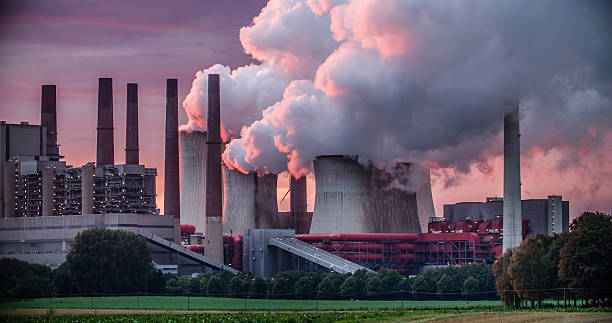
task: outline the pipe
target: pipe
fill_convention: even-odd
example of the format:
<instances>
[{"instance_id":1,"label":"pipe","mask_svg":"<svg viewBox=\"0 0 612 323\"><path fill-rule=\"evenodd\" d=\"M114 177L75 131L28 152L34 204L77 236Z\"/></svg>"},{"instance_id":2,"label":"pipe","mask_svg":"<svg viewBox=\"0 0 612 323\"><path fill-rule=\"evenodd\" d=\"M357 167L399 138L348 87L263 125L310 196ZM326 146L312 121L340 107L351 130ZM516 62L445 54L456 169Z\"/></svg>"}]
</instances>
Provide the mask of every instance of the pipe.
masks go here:
<instances>
[{"instance_id":1,"label":"pipe","mask_svg":"<svg viewBox=\"0 0 612 323\"><path fill-rule=\"evenodd\" d=\"M394 243L389 245L385 245L378 243L340 243L326 244L316 243L312 245L318 248L334 252L345 251L368 251L379 252L383 250L388 251L412 251L416 248L414 244L402 243Z\"/></svg>"},{"instance_id":2,"label":"pipe","mask_svg":"<svg viewBox=\"0 0 612 323\"><path fill-rule=\"evenodd\" d=\"M135 165L139 165L139 148L138 109L138 84L134 83L127 83L127 98L126 121L126 137L125 160L125 164Z\"/></svg>"},{"instance_id":3,"label":"pipe","mask_svg":"<svg viewBox=\"0 0 612 323\"><path fill-rule=\"evenodd\" d=\"M45 137L46 141L46 153L50 158L50 160L58 161L62 156L59 155L59 148L57 144L57 126L56 103L56 85L42 85L41 110L41 126L46 127L47 132Z\"/></svg>"},{"instance_id":4,"label":"pipe","mask_svg":"<svg viewBox=\"0 0 612 323\"><path fill-rule=\"evenodd\" d=\"M113 120L113 107L112 78L99 78L98 105L97 138L96 166L101 167L107 165L114 165L114 137L113 133L114 129Z\"/></svg>"},{"instance_id":5,"label":"pipe","mask_svg":"<svg viewBox=\"0 0 612 323\"><path fill-rule=\"evenodd\" d=\"M366 241L389 240L412 241L419 240L422 234L411 234L389 233L337 233L333 234L296 234L296 238L303 241L309 242L329 240L330 241Z\"/></svg>"}]
</instances>

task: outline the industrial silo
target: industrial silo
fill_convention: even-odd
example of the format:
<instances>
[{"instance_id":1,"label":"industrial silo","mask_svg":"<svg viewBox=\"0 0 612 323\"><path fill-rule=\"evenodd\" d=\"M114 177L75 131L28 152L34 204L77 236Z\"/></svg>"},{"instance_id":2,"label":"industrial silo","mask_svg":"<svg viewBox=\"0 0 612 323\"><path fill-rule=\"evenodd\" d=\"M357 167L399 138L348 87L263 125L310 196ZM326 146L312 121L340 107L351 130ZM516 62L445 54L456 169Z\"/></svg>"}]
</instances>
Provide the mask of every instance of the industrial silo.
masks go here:
<instances>
[{"instance_id":1,"label":"industrial silo","mask_svg":"<svg viewBox=\"0 0 612 323\"><path fill-rule=\"evenodd\" d=\"M180 131L180 165L181 191L180 198L181 224L191 224L195 226L197 232L205 232L206 221L205 212L205 188L206 162L206 132L196 131Z\"/></svg>"},{"instance_id":2,"label":"industrial silo","mask_svg":"<svg viewBox=\"0 0 612 323\"><path fill-rule=\"evenodd\" d=\"M256 190L256 173L245 174L235 169L230 169L224 165L222 167L223 183L223 232L227 234L245 234L246 229L252 229L256 228Z\"/></svg>"},{"instance_id":3,"label":"industrial silo","mask_svg":"<svg viewBox=\"0 0 612 323\"><path fill-rule=\"evenodd\" d=\"M363 233L374 232L369 216L369 167L365 167L357 162L355 158L340 155L317 156L313 163L316 181L315 207L310 229L310 233Z\"/></svg>"}]
</instances>

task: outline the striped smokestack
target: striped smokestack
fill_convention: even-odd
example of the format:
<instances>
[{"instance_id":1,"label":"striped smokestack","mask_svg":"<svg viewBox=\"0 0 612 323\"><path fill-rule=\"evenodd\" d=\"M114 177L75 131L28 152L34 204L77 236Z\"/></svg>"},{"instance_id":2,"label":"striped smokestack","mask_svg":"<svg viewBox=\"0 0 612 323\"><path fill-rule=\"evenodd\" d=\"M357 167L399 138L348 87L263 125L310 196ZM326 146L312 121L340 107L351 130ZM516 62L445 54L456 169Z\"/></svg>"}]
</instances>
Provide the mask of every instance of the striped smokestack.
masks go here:
<instances>
[{"instance_id":1,"label":"striped smokestack","mask_svg":"<svg viewBox=\"0 0 612 323\"><path fill-rule=\"evenodd\" d=\"M46 144L47 154L51 160L58 160L62 157L59 154L59 148L57 144L57 132L56 99L56 85L42 85L41 108L41 126L46 127L47 132L46 135Z\"/></svg>"},{"instance_id":2,"label":"striped smokestack","mask_svg":"<svg viewBox=\"0 0 612 323\"><path fill-rule=\"evenodd\" d=\"M208 102L207 125L208 129L207 138L206 189L206 217L207 221L206 230L206 245L205 252L207 256L223 263L223 247L222 200L221 147L222 143L220 133L220 86L218 74L208 74Z\"/></svg>"},{"instance_id":3,"label":"striped smokestack","mask_svg":"<svg viewBox=\"0 0 612 323\"><path fill-rule=\"evenodd\" d=\"M290 176L290 211L291 215L290 217L291 221L290 226L294 228L296 234L304 234L309 233L310 226L309 219L307 212L307 196L306 177L304 176L297 178Z\"/></svg>"},{"instance_id":4,"label":"striped smokestack","mask_svg":"<svg viewBox=\"0 0 612 323\"><path fill-rule=\"evenodd\" d=\"M126 121L126 135L125 164L139 165L138 121L138 84L134 83L127 83L127 98Z\"/></svg>"},{"instance_id":5,"label":"striped smokestack","mask_svg":"<svg viewBox=\"0 0 612 323\"><path fill-rule=\"evenodd\" d=\"M173 215L175 219L175 242L180 244L180 204L179 181L179 165L178 142L178 90L177 79L167 79L166 106L166 123L165 146L165 165L164 188L164 213L167 215Z\"/></svg>"},{"instance_id":6,"label":"striped smokestack","mask_svg":"<svg viewBox=\"0 0 612 323\"><path fill-rule=\"evenodd\" d=\"M521 201L520 164L520 144L519 121L519 106L518 101L509 101L505 101L504 130L504 188L503 211L503 252L509 248L513 248L520 245L522 241L522 224Z\"/></svg>"},{"instance_id":7,"label":"striped smokestack","mask_svg":"<svg viewBox=\"0 0 612 323\"><path fill-rule=\"evenodd\" d=\"M114 156L113 113L113 105L112 82L112 78L99 78L98 105L97 143L96 166L114 165Z\"/></svg>"}]
</instances>

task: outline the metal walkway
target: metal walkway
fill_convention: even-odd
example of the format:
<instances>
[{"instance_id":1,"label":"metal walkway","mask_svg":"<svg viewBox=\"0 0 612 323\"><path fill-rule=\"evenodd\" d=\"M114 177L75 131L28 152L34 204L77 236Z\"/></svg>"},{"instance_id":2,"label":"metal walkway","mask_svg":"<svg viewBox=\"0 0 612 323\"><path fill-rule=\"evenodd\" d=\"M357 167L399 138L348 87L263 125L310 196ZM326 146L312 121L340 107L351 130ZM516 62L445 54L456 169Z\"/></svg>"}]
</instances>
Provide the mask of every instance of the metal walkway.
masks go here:
<instances>
[{"instance_id":1,"label":"metal walkway","mask_svg":"<svg viewBox=\"0 0 612 323\"><path fill-rule=\"evenodd\" d=\"M235 274L239 274L239 271L229 266L222 264L217 261L185 248L173 242L151 233L142 229L139 229L138 234L144 237L151 243L155 245L163 248L167 250L179 253L180 255L210 268L221 270L227 270Z\"/></svg>"},{"instance_id":2,"label":"metal walkway","mask_svg":"<svg viewBox=\"0 0 612 323\"><path fill-rule=\"evenodd\" d=\"M370 271L372 270L367 268L318 248L298 239L290 237L270 237L267 244L274 246L308 260L326 268L330 269L341 274L348 273L353 273L358 270L363 269Z\"/></svg>"}]
</instances>

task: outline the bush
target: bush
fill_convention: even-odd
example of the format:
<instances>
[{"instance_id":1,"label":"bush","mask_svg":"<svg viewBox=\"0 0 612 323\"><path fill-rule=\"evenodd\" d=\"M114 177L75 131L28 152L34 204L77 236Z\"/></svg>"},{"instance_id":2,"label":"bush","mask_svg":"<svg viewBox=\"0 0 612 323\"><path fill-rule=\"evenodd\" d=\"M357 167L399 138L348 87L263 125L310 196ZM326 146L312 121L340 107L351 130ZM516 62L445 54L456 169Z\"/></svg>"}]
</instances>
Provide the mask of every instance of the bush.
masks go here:
<instances>
[{"instance_id":1,"label":"bush","mask_svg":"<svg viewBox=\"0 0 612 323\"><path fill-rule=\"evenodd\" d=\"M324 278L318 286L317 291L317 295L318 299L334 299L338 297L338 291L335 284L330 275L328 275L328 276Z\"/></svg>"},{"instance_id":2,"label":"bush","mask_svg":"<svg viewBox=\"0 0 612 323\"><path fill-rule=\"evenodd\" d=\"M416 277L413 283L412 288L413 298L416 300L422 300L435 299L435 295L437 292L437 283L430 276L422 274Z\"/></svg>"},{"instance_id":3,"label":"bush","mask_svg":"<svg viewBox=\"0 0 612 323\"><path fill-rule=\"evenodd\" d=\"M216 276L212 276L209 280L208 278L206 289L209 296L220 297L226 296L224 294L224 288L223 286L220 278Z\"/></svg>"},{"instance_id":4,"label":"bush","mask_svg":"<svg viewBox=\"0 0 612 323\"><path fill-rule=\"evenodd\" d=\"M259 298L261 299L266 298L267 288L267 284L266 282L263 278L259 277L255 277L251 282L249 286L249 297L254 298Z\"/></svg>"},{"instance_id":5,"label":"bush","mask_svg":"<svg viewBox=\"0 0 612 323\"><path fill-rule=\"evenodd\" d=\"M462 282L458 279L447 274L443 274L439 281L437 283L437 298L444 300L455 300L461 298L461 294Z\"/></svg>"},{"instance_id":6,"label":"bush","mask_svg":"<svg viewBox=\"0 0 612 323\"><path fill-rule=\"evenodd\" d=\"M314 299L316 295L317 286L313 277L309 275L307 275L300 278L295 284L294 288L297 298L304 299Z\"/></svg>"},{"instance_id":7,"label":"bush","mask_svg":"<svg viewBox=\"0 0 612 323\"><path fill-rule=\"evenodd\" d=\"M358 292L359 292L358 288L357 281L354 277L348 277L343 283L340 288L340 293L343 298L350 298L348 299L357 298L358 296Z\"/></svg>"},{"instance_id":8,"label":"bush","mask_svg":"<svg viewBox=\"0 0 612 323\"><path fill-rule=\"evenodd\" d=\"M471 300L475 300L479 299L479 295L476 293L480 292L480 285L479 281L472 276L470 276L464 281L462 289L462 296L466 299Z\"/></svg>"},{"instance_id":9,"label":"bush","mask_svg":"<svg viewBox=\"0 0 612 323\"><path fill-rule=\"evenodd\" d=\"M241 298L247 297L246 296L248 290L248 287L245 281L241 278L237 276L235 276L231 279L230 280L228 290L229 294L230 297Z\"/></svg>"}]
</instances>

